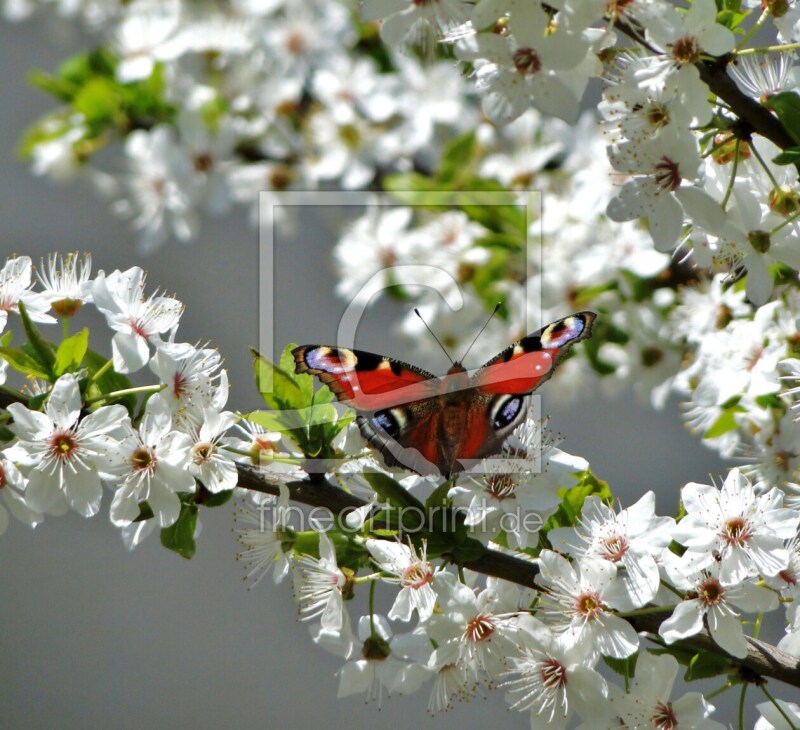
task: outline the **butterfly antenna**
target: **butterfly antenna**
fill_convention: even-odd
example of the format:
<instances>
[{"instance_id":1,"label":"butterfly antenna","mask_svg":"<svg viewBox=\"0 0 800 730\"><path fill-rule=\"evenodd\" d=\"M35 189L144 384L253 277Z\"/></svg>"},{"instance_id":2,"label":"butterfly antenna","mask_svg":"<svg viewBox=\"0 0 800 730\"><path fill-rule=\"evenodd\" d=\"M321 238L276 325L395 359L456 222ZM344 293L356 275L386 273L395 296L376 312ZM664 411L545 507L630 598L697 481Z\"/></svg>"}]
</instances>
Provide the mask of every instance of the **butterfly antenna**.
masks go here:
<instances>
[{"instance_id":1,"label":"butterfly antenna","mask_svg":"<svg viewBox=\"0 0 800 730\"><path fill-rule=\"evenodd\" d=\"M501 304L502 303L498 302L486 322L481 329L477 334L459 362L463 363L472 348L481 335L500 308Z\"/></svg>"},{"instance_id":2,"label":"butterfly antenna","mask_svg":"<svg viewBox=\"0 0 800 730\"><path fill-rule=\"evenodd\" d=\"M425 326L431 335L440 347L451 364L455 364L453 360L437 336L433 332L417 308L414 308L414 313L418 316Z\"/></svg>"}]
</instances>

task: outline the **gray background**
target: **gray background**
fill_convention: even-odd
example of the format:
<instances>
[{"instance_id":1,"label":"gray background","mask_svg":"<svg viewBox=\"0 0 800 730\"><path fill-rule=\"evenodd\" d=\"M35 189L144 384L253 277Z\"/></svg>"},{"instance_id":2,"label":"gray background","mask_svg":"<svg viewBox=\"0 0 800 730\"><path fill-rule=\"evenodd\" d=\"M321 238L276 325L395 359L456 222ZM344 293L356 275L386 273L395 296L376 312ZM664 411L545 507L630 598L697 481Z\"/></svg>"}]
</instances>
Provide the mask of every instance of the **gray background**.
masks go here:
<instances>
[{"instance_id":1,"label":"gray background","mask_svg":"<svg viewBox=\"0 0 800 730\"><path fill-rule=\"evenodd\" d=\"M385 700L381 712L358 697L336 700L338 660L315 648L297 617L288 583L274 588L267 579L249 593L243 585L230 506L200 514L204 527L196 557L188 562L161 548L156 535L130 554L104 515L87 521L72 513L61 519L49 518L35 532L14 521L0 540L0 727L147 727L203 728L217 725L297 728L317 724L368 728L384 722L396 726L528 728L528 716L506 711L500 691L432 719L425 711L428 694ZM0 252L28 254L36 260L52 251L91 250L97 270L140 264L150 272L149 286L166 287L188 306L179 331L184 341L211 340L225 356L233 385L230 406L248 411L260 404L252 381L247 347L258 342L257 232L247 225L245 212L205 222L201 238L186 246L173 242L153 257L137 255L134 234L81 184L59 187L35 177L13 155L22 128L51 103L24 83L25 72L34 67L51 69L71 50L81 48L76 40L55 43L40 24L0 25L0 60L3 70L0 145ZM543 405L555 429L566 436L565 449L587 456L596 474L608 480L625 505L649 489L657 491L659 512L673 513L681 484L721 473L722 464L683 430L676 402L659 415L630 397L611 402L597 395L567 408L544 393ZM305 220L294 245L281 247L277 259L275 344L332 340L343 306L331 294L335 281L324 246L334 235ZM387 307L366 318L358 345L402 357L403 345L388 332L396 312ZM716 703L733 704L734 695Z\"/></svg>"}]
</instances>

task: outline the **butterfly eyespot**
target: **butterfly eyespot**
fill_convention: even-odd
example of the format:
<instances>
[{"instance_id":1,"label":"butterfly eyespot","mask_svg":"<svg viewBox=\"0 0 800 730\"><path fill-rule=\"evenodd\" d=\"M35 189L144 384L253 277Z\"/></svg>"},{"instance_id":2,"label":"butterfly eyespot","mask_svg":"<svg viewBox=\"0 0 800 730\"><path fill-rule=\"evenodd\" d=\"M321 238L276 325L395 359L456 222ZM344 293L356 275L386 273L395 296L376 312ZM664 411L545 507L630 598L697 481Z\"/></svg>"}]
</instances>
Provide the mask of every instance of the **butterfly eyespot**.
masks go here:
<instances>
[{"instance_id":1,"label":"butterfly eyespot","mask_svg":"<svg viewBox=\"0 0 800 730\"><path fill-rule=\"evenodd\" d=\"M400 433L402 426L402 421L395 412L398 409L389 409L382 411L376 412L372 419L373 424L391 438L396 438Z\"/></svg>"},{"instance_id":2,"label":"butterfly eyespot","mask_svg":"<svg viewBox=\"0 0 800 730\"><path fill-rule=\"evenodd\" d=\"M512 396L501 398L496 401L492 409L492 425L495 430L501 430L516 420L520 413L522 408L523 399L518 396Z\"/></svg>"}]
</instances>

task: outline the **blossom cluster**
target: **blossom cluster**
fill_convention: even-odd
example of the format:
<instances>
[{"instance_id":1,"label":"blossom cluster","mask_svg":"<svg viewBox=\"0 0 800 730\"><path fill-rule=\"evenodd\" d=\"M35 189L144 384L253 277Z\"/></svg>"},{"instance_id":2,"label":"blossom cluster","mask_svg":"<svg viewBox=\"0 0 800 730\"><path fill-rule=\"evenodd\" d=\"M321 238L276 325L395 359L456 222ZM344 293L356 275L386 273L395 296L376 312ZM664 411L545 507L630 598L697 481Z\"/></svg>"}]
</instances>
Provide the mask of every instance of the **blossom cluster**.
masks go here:
<instances>
[{"instance_id":1,"label":"blossom cluster","mask_svg":"<svg viewBox=\"0 0 800 730\"><path fill-rule=\"evenodd\" d=\"M325 185L361 190L388 172L435 165L444 139L477 122L478 107L468 102L468 86L451 62L424 63L415 56L394 52L367 53L378 41L373 25L362 24L354 3L296 0L261 3L245 1L200 3L177 0L115 3L8 0L2 4L6 18L18 21L40 12L81 18L105 49L101 59L83 59L88 69L78 82L86 92L76 91L76 78L56 79L44 89L71 86L70 104L36 123L29 135L33 172L64 181L84 175L113 203L113 211L133 221L142 249L152 250L171 238L190 240L199 230L201 213L217 215L237 205L250 207L256 219L260 191L310 190ZM96 151L113 141L122 142L124 163L109 169L94 161Z\"/></svg>"},{"instance_id":2,"label":"blossom cluster","mask_svg":"<svg viewBox=\"0 0 800 730\"><path fill-rule=\"evenodd\" d=\"M378 702L384 695L413 693L429 684L429 710L446 710L457 700L468 700L482 688L502 688L511 707L530 712L532 726L631 727L725 727L711 718L714 708L698 691L672 696L679 665L668 647L708 628L715 642L734 658L748 655L744 625L750 617L778 609L781 602L787 603L787 632L779 647L795 655L800 645L800 627L796 621L799 510L784 506L783 494L775 488L759 495L744 475L734 469L721 487L690 483L680 493L688 515L679 521L655 514L655 493L649 492L628 508L616 511L598 496L587 497L576 525L552 528L547 533L548 548L536 550L537 590L465 571L457 575L447 563L430 558L424 538L374 539L366 528L373 503L347 518L351 531L345 534L318 526L306 533L296 532L280 518L267 523L257 509L244 507L245 525L239 536L254 579L271 572L276 583L292 574L295 595L315 643L345 660L339 674L339 696L361 693ZM647 611L667 613L658 632L667 652L652 653L629 619ZM386 615L371 611L354 619L358 595L379 585L394 598ZM468 515L475 536L494 547L491 509ZM602 660L636 660L624 670L625 688L607 679L597 665ZM565 482L556 465L578 463L552 448L546 458L556 471L536 487ZM529 471L513 485L506 483L506 496L522 496ZM413 492L425 488L421 478L405 484ZM449 493L456 498L463 489L456 485Z\"/></svg>"},{"instance_id":3,"label":"blossom cluster","mask_svg":"<svg viewBox=\"0 0 800 730\"><path fill-rule=\"evenodd\" d=\"M104 486L111 490L110 517L130 547L137 545L156 525L165 529L175 524L182 512L181 494L195 494L198 479L214 495L234 489L238 477L233 457L224 450L226 435L237 417L224 409L228 394L227 377L218 351L174 340L184 305L172 297L145 291L145 273L138 267L92 277L90 256L52 256L34 276L32 260L25 256L10 258L0 272L0 310L3 314L0 376L8 393L18 401L6 405L4 447L0 453L0 484L7 511L34 527L47 515L61 515L71 509L88 518L99 512ZM84 306L94 306L103 316L112 334L108 359L88 349L88 329L66 337L71 322ZM13 332L6 328L11 313L22 314L26 331L35 333L28 349L11 347ZM60 319L66 335L56 349L38 332L37 324L52 324ZM29 395L11 389L6 381L13 369L27 376ZM151 384L134 387L128 377L148 368ZM8 512L0 506L0 527L7 528ZM130 400L140 393L147 398L139 406Z\"/></svg>"}]
</instances>

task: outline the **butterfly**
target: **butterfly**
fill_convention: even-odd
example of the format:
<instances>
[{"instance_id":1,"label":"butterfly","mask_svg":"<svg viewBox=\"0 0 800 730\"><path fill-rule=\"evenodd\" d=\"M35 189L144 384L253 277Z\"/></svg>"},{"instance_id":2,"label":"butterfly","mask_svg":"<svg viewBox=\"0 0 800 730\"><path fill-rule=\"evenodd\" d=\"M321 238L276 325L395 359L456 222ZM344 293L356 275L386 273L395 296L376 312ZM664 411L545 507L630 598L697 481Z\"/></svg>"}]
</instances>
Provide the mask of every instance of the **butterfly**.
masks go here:
<instances>
[{"instance_id":1,"label":"butterfly","mask_svg":"<svg viewBox=\"0 0 800 730\"><path fill-rule=\"evenodd\" d=\"M358 427L369 443L381 452L388 466L400 465L421 474L435 474L449 477L482 459L499 453L505 440L526 417L525 397L546 381L572 345L590 336L595 314L586 310L558 320L511 345L474 372L467 371L460 362L455 362L444 377L439 377L412 365L384 356L332 346L310 345L299 346L292 351L297 372L315 375L330 388L337 400L356 410Z\"/></svg>"}]
</instances>

